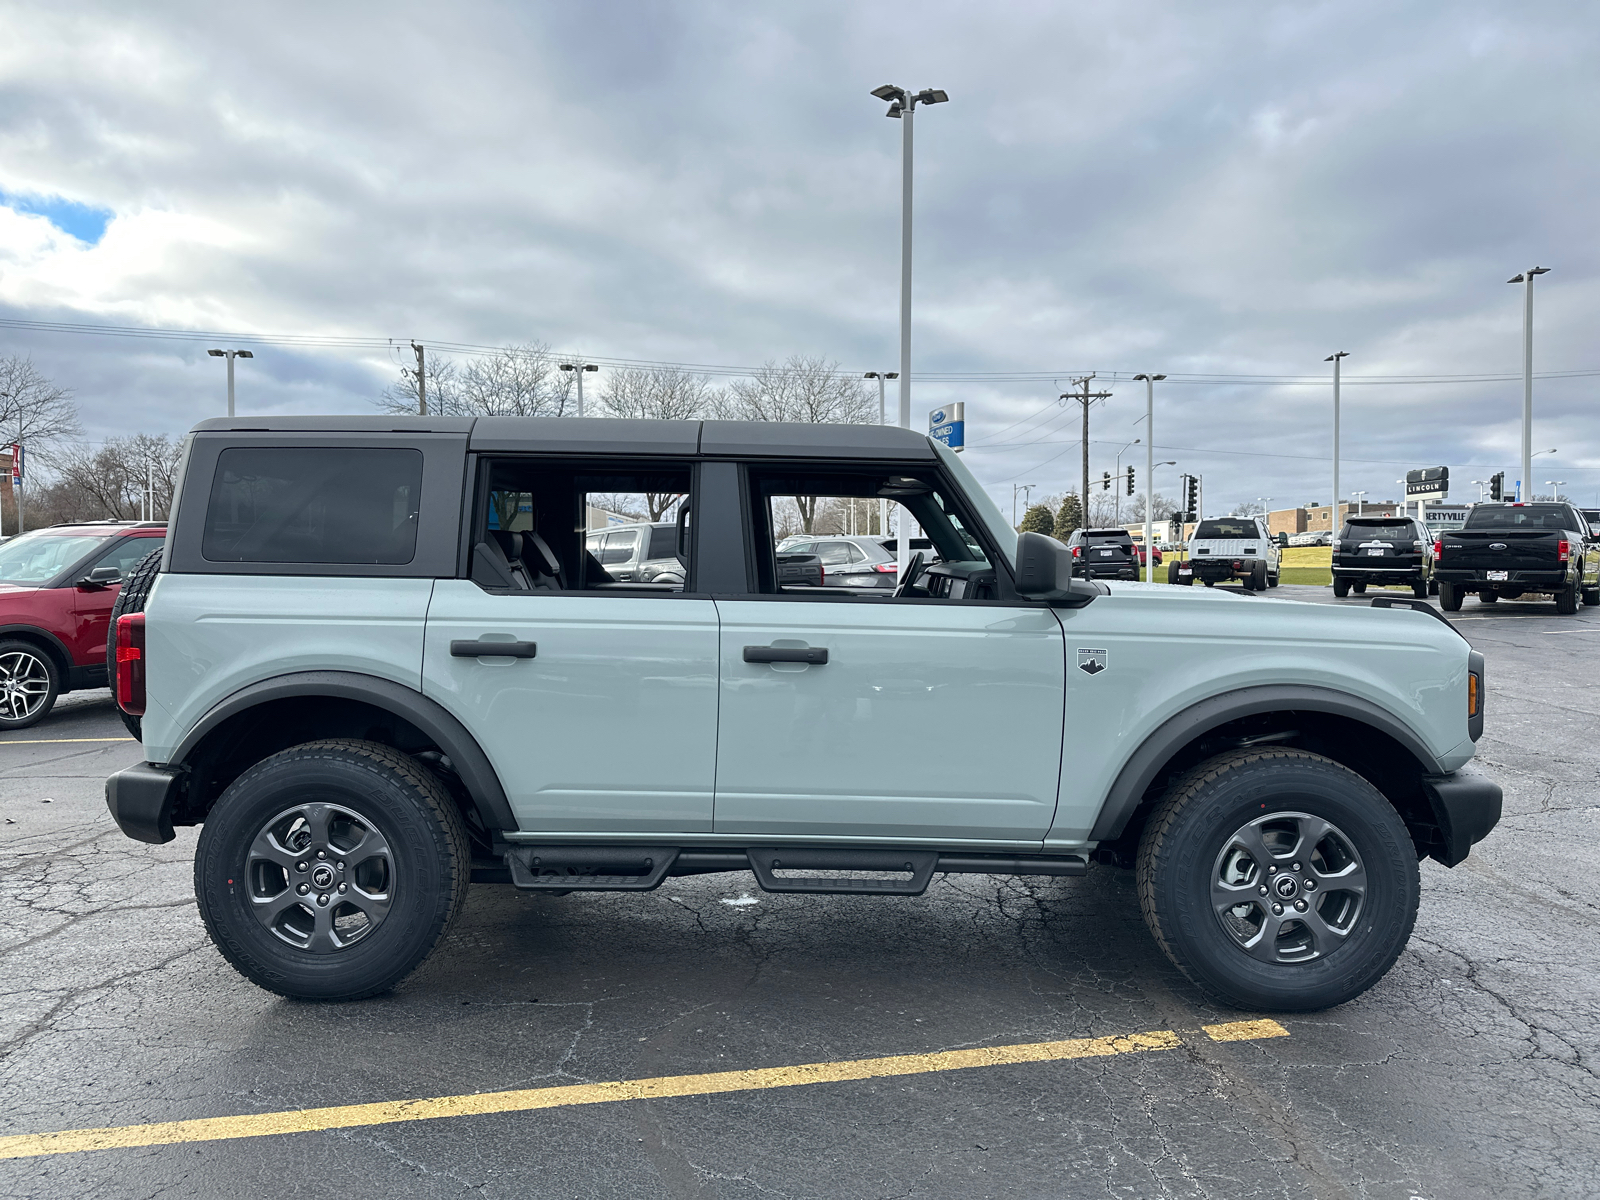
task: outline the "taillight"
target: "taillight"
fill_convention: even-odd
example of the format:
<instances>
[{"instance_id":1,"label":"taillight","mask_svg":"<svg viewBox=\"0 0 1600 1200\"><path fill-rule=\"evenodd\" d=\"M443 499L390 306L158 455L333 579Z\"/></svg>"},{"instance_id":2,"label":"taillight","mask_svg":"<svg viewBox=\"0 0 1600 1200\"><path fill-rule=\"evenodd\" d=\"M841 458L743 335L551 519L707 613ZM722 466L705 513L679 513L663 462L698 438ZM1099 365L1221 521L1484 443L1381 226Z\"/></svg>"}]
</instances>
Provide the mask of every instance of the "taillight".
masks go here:
<instances>
[{"instance_id":1,"label":"taillight","mask_svg":"<svg viewBox=\"0 0 1600 1200\"><path fill-rule=\"evenodd\" d=\"M1469 673L1468 700L1468 717L1472 718L1478 716L1480 704L1480 679L1476 673Z\"/></svg>"},{"instance_id":2,"label":"taillight","mask_svg":"<svg viewBox=\"0 0 1600 1200\"><path fill-rule=\"evenodd\" d=\"M873 569L879 573L896 574L898 571L898 565L893 563L881 563L874 565Z\"/></svg>"},{"instance_id":3,"label":"taillight","mask_svg":"<svg viewBox=\"0 0 1600 1200\"><path fill-rule=\"evenodd\" d=\"M1558 540L1558 558L1561 563L1565 563L1569 561L1570 553L1570 543L1565 539Z\"/></svg>"},{"instance_id":4,"label":"taillight","mask_svg":"<svg viewBox=\"0 0 1600 1200\"><path fill-rule=\"evenodd\" d=\"M143 613L125 614L118 618L116 634L116 698L119 708L131 715L143 715L146 707L145 620Z\"/></svg>"},{"instance_id":5,"label":"taillight","mask_svg":"<svg viewBox=\"0 0 1600 1200\"><path fill-rule=\"evenodd\" d=\"M1442 550L1443 546L1442 539L1434 541L1433 553L1436 560L1442 559Z\"/></svg>"},{"instance_id":6,"label":"taillight","mask_svg":"<svg viewBox=\"0 0 1600 1200\"><path fill-rule=\"evenodd\" d=\"M1073 557L1077 558L1081 556L1081 547L1077 546L1073 546L1071 552Z\"/></svg>"}]
</instances>

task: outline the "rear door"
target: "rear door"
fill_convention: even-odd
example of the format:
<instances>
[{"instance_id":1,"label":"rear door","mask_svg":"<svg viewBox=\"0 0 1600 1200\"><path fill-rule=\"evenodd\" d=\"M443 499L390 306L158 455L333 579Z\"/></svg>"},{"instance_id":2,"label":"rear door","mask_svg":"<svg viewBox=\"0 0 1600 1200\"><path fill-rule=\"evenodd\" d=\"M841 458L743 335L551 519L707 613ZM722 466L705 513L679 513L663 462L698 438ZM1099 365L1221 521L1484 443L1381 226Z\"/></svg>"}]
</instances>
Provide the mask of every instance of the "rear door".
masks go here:
<instances>
[{"instance_id":1,"label":"rear door","mask_svg":"<svg viewBox=\"0 0 1600 1200\"><path fill-rule=\"evenodd\" d=\"M471 578L438 580L429 610L423 659L423 691L449 709L473 732L497 771L522 831L573 835L633 832L674 834L711 831L717 723L718 624L715 604L674 584L654 585L599 577L581 552L587 539L579 527L587 507L644 509L647 496L688 496L693 468L686 462L507 457L485 460L473 542L488 537L486 512L493 507L522 513L504 532L540 535L562 564L558 588L517 591ZM638 529L607 533L600 558L621 554L611 568L628 560L632 547L611 544L623 532L638 540ZM510 654L494 655L494 644L512 643Z\"/></svg>"}]
</instances>

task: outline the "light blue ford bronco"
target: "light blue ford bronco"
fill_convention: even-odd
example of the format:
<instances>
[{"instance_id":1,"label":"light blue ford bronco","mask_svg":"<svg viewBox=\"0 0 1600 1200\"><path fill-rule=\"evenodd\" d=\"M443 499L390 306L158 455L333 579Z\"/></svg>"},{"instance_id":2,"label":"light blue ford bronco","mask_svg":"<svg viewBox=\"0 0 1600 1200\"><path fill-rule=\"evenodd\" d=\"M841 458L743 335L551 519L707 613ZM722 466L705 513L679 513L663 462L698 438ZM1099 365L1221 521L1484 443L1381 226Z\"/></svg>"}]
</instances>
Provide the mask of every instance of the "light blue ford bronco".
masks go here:
<instances>
[{"instance_id":1,"label":"light blue ford bronco","mask_svg":"<svg viewBox=\"0 0 1600 1200\"><path fill-rule=\"evenodd\" d=\"M1407 943L1419 905L1419 858L1457 865L1500 818L1499 786L1465 770L1484 725L1484 662L1438 614L1388 596L1359 611L1273 600L1251 593L1079 580L1060 541L1011 529L956 455L900 428L683 421L319 417L205 421L189 436L170 535L145 599L117 615L117 701L141 730L146 760L107 781L109 809L129 837L163 843L178 825L202 825L194 870L200 912L219 950L246 978L285 996L350 1000L389 989L423 961L460 911L471 880L553 893L655 889L666 877L747 870L766 891L919 896L940 872L1078 876L1095 864L1136 870L1142 912L1158 944L1195 984L1226 1003L1251 1009L1314 1010L1352 999L1383 976ZM937 562L915 556L892 591L824 586L815 559L776 553L776 543L831 511L874 516L886 499L937 548ZM681 580L616 580L585 546L593 512L672 524Z\"/></svg>"}]
</instances>

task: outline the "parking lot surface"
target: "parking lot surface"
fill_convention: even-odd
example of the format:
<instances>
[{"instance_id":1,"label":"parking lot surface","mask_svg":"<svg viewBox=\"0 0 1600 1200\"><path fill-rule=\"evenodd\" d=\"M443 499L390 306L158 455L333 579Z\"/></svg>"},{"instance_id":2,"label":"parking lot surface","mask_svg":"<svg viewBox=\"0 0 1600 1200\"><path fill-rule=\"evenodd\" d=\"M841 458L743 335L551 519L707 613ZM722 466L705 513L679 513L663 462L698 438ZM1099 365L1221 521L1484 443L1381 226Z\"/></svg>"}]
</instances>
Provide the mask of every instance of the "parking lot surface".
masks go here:
<instances>
[{"instance_id":1,"label":"parking lot surface","mask_svg":"<svg viewBox=\"0 0 1600 1200\"><path fill-rule=\"evenodd\" d=\"M1131 873L1098 866L1079 879L943 876L920 899L766 895L744 874L672 879L655 893L537 896L481 885L442 949L394 994L350 1005L282 1001L243 982L208 943L192 900L193 828L159 848L124 840L104 810L104 776L140 757L103 692L69 697L46 723L0 739L0 1156L1 1196L275 1195L805 1197L1476 1197L1593 1195L1600 1170L1600 877L1595 786L1600 759L1600 609L1558 618L1551 603L1467 601L1455 624L1488 659L1489 709L1478 761L1506 787L1505 819L1458 869L1423 863L1423 904L1411 945L1387 978L1351 1005L1240 1029L1259 1015L1213 1007L1168 965L1140 921ZM328 1108L345 1114L137 1131L125 1127ZM103 1127L123 1130L106 1150L24 1136ZM1326 588L1284 586L1273 597L1335 604ZM430 1109L392 1102L451 1097Z\"/></svg>"}]
</instances>

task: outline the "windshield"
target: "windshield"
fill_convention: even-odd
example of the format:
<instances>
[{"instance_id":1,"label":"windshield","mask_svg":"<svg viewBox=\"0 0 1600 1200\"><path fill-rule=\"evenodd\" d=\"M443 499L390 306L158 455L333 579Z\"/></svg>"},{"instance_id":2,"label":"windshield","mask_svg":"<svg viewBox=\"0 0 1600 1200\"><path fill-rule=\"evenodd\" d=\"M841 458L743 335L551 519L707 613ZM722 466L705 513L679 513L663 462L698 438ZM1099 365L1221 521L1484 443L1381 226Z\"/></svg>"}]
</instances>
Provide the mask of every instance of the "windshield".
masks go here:
<instances>
[{"instance_id":1,"label":"windshield","mask_svg":"<svg viewBox=\"0 0 1600 1200\"><path fill-rule=\"evenodd\" d=\"M1016 550L1017 534L996 505L956 453L941 443L931 442L937 455L958 484L990 538L1010 564L1014 564ZM968 532L967 541L972 541Z\"/></svg>"},{"instance_id":2,"label":"windshield","mask_svg":"<svg viewBox=\"0 0 1600 1200\"><path fill-rule=\"evenodd\" d=\"M1197 539L1227 539L1256 538L1261 535L1254 521L1238 519L1214 519L1201 522L1193 535Z\"/></svg>"},{"instance_id":3,"label":"windshield","mask_svg":"<svg viewBox=\"0 0 1600 1200\"><path fill-rule=\"evenodd\" d=\"M1516 529L1562 531L1573 528L1572 514L1566 505L1546 504L1530 504L1518 506L1479 506L1473 508L1464 526L1466 530L1489 529Z\"/></svg>"},{"instance_id":4,"label":"windshield","mask_svg":"<svg viewBox=\"0 0 1600 1200\"><path fill-rule=\"evenodd\" d=\"M45 582L111 539L100 535L63 535L40 532L21 535L0 546L0 581L33 584Z\"/></svg>"}]
</instances>

